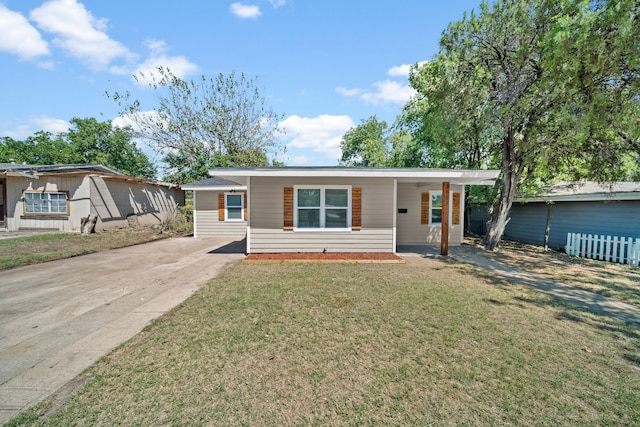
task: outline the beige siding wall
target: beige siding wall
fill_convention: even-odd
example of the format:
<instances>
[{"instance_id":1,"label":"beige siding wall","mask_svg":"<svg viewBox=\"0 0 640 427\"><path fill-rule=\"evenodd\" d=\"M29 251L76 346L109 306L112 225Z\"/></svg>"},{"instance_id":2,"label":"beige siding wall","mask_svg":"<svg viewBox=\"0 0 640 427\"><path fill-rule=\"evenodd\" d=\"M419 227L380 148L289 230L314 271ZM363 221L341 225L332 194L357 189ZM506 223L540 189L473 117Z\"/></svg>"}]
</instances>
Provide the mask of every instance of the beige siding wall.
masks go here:
<instances>
[{"instance_id":1,"label":"beige siding wall","mask_svg":"<svg viewBox=\"0 0 640 427\"><path fill-rule=\"evenodd\" d=\"M18 177L7 177L6 183L7 191L7 228L11 230L28 229L54 229L62 231L79 232L81 219L91 213L99 217L96 226L98 230L127 224L127 214L137 214L140 224L146 225L159 223L173 217L177 204L184 205L184 191L150 184L142 184L119 181L109 181L99 177L87 175L83 176L59 177L42 176L38 179ZM69 200L68 215L61 216L25 214L22 193L26 191L44 191L67 192Z\"/></svg>"},{"instance_id":2,"label":"beige siding wall","mask_svg":"<svg viewBox=\"0 0 640 427\"><path fill-rule=\"evenodd\" d=\"M250 188L251 194L249 214L250 218L251 234L249 252L258 253L281 252L320 252L326 249L330 252L394 252L392 228L393 220L393 179L377 178L267 178L251 178ZM362 188L362 230L341 232L309 231L284 231L283 192L285 187L292 187L296 185L349 185Z\"/></svg>"},{"instance_id":3,"label":"beige siding wall","mask_svg":"<svg viewBox=\"0 0 640 427\"><path fill-rule=\"evenodd\" d=\"M440 244L441 230L440 224L434 225L421 224L421 193L425 192L442 190L442 185L438 183L418 187L416 184L408 184L398 183L398 209L407 209L407 213L397 215L397 245L432 244ZM464 210L461 205L460 214L460 224L453 226L450 220L449 237L449 244L454 245L458 245L462 243L463 238ZM464 197L463 186L451 185L449 190L454 193L457 192L461 193L461 203Z\"/></svg>"},{"instance_id":4,"label":"beige siding wall","mask_svg":"<svg viewBox=\"0 0 640 427\"><path fill-rule=\"evenodd\" d=\"M246 237L247 224L246 221L239 222L237 221L218 221L218 196L219 192L215 191L197 190L194 194L195 205L194 210L194 235L196 238L205 237L230 237L242 239Z\"/></svg>"},{"instance_id":5,"label":"beige siding wall","mask_svg":"<svg viewBox=\"0 0 640 427\"><path fill-rule=\"evenodd\" d=\"M31 229L53 229L63 231L79 231L81 217L86 216L89 210L89 184L80 177L43 177L36 179L17 177L7 177L6 181L7 191L7 222L6 226L8 230ZM24 190L31 191L39 191L68 192L69 202L69 215L59 216L25 214L22 196Z\"/></svg>"},{"instance_id":6,"label":"beige siding wall","mask_svg":"<svg viewBox=\"0 0 640 427\"><path fill-rule=\"evenodd\" d=\"M127 216L136 215L139 225L151 225L164 223L174 217L177 205L184 205L184 194L182 190L172 189L166 186L106 179L98 176L90 176L86 178L90 183L91 207L91 213L98 216L96 227L98 230L128 225ZM87 211L81 216L87 216Z\"/></svg>"}]
</instances>

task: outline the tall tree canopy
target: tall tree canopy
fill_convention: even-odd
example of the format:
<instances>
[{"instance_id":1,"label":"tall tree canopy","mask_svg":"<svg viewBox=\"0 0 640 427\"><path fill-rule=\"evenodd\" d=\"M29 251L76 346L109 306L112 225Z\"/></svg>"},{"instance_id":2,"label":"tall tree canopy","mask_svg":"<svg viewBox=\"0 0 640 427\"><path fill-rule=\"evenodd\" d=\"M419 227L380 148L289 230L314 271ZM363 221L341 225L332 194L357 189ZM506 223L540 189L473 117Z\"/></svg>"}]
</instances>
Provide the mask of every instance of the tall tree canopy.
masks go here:
<instances>
[{"instance_id":1,"label":"tall tree canopy","mask_svg":"<svg viewBox=\"0 0 640 427\"><path fill-rule=\"evenodd\" d=\"M207 177L207 167L224 166L268 166L268 153L278 152L277 136L282 132L277 123L282 117L273 112L267 105L257 86L256 80L248 78L243 74L238 76L233 72L227 76L220 74L215 78L202 77L197 80L186 81L176 76L167 68L158 67L155 72L147 75L141 73L135 77L140 81L145 81L154 93L157 104L146 110L142 108L141 102L132 98L130 92L108 94L121 107L121 115L131 122L140 137L147 141L163 155L172 176L180 182L187 182Z\"/></svg>"},{"instance_id":2,"label":"tall tree canopy","mask_svg":"<svg viewBox=\"0 0 640 427\"><path fill-rule=\"evenodd\" d=\"M155 179L156 175L156 168L146 155L133 143L131 129L114 127L110 121L100 122L93 118L73 118L71 122L72 126L68 133L55 136L48 132L40 131L22 141L6 137L0 140L0 162L14 162L41 165L74 164L103 164L127 175Z\"/></svg>"},{"instance_id":3,"label":"tall tree canopy","mask_svg":"<svg viewBox=\"0 0 640 427\"><path fill-rule=\"evenodd\" d=\"M378 121L376 117L372 116L367 121L363 120L361 124L351 129L344 135L340 144L342 154L341 159L341 163L351 166L385 167L388 163L388 155L389 151L388 147L387 124L385 121Z\"/></svg>"},{"instance_id":4,"label":"tall tree canopy","mask_svg":"<svg viewBox=\"0 0 640 427\"><path fill-rule=\"evenodd\" d=\"M479 11L449 25L441 38L439 55L424 65L415 67L409 81L419 94L405 106L402 122L432 162L437 158L448 167L499 167L502 172L484 243L489 250L495 248L502 237L513 201L520 187L541 177L556 177L610 181L624 178L640 154L640 34L640 6L636 0L497 0L491 3L483 2Z\"/></svg>"}]
</instances>

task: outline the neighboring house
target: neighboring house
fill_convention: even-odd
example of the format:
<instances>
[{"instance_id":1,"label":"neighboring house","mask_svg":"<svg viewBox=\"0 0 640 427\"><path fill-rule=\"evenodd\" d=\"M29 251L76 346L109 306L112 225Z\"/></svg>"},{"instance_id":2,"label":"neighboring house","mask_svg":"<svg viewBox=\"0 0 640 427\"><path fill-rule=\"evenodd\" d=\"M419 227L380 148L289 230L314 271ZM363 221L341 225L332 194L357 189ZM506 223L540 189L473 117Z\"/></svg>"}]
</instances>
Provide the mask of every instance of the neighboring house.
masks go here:
<instances>
[{"instance_id":1,"label":"neighboring house","mask_svg":"<svg viewBox=\"0 0 640 427\"><path fill-rule=\"evenodd\" d=\"M499 171L430 169L316 167L288 167L284 168L221 168L208 171L213 179L185 185L182 188L194 191L194 233L196 237L227 235L246 238L246 253L311 252L395 252L398 245L440 244L442 228L442 211L448 209L448 244L460 244L463 239L464 209L464 187L471 184L492 185ZM443 182L449 187L449 205L443 207Z\"/></svg>"},{"instance_id":2,"label":"neighboring house","mask_svg":"<svg viewBox=\"0 0 640 427\"><path fill-rule=\"evenodd\" d=\"M516 200L510 214L510 220L505 229L505 239L543 246L548 223L548 246L553 249L563 249L567 241L567 233L578 233L640 238L640 182L622 182L604 186L593 182L575 184L563 183L554 184L546 191L536 197Z\"/></svg>"},{"instance_id":3,"label":"neighboring house","mask_svg":"<svg viewBox=\"0 0 640 427\"><path fill-rule=\"evenodd\" d=\"M149 181L124 175L103 165L58 165L48 166L5 164L0 164L0 228L11 231L25 229L44 229L76 232L80 231L82 218L91 214L97 217L96 230L125 226L134 220L141 225L159 224L174 217L177 205L184 205L184 193L179 186Z\"/></svg>"}]
</instances>

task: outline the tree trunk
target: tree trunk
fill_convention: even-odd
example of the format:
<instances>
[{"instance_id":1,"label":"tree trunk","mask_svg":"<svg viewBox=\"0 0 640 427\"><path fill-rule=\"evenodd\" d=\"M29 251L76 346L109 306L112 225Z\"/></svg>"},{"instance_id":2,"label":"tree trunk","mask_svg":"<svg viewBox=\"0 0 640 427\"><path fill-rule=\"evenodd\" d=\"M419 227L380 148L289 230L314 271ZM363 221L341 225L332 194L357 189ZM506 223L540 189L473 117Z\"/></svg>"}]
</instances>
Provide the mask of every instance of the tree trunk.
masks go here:
<instances>
[{"instance_id":1,"label":"tree trunk","mask_svg":"<svg viewBox=\"0 0 640 427\"><path fill-rule=\"evenodd\" d=\"M511 170L503 175L502 190L498 207L490 212L489 219L487 223L487 230L482 243L486 250L495 250L503 236L505 228L509 220L509 215L516 192L519 178L519 174L515 171Z\"/></svg>"}]
</instances>

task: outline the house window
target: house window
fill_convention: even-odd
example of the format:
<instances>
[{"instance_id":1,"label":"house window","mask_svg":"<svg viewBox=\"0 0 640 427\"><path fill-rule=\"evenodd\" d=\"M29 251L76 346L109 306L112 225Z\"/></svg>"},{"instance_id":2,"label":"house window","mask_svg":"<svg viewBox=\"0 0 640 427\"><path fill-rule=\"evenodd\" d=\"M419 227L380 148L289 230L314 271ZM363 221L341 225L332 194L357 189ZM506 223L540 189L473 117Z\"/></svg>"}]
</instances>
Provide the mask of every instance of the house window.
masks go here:
<instances>
[{"instance_id":1,"label":"house window","mask_svg":"<svg viewBox=\"0 0 640 427\"><path fill-rule=\"evenodd\" d=\"M30 214L68 214L67 196L66 193L56 192L24 192L24 212Z\"/></svg>"},{"instance_id":2,"label":"house window","mask_svg":"<svg viewBox=\"0 0 640 427\"><path fill-rule=\"evenodd\" d=\"M435 191L430 193L430 224L442 224L442 191Z\"/></svg>"},{"instance_id":3,"label":"house window","mask_svg":"<svg viewBox=\"0 0 640 427\"><path fill-rule=\"evenodd\" d=\"M348 229L351 225L351 211L350 198L351 186L334 186L330 187L310 186L299 186L295 188L295 198L294 202L295 210L295 228L300 229Z\"/></svg>"},{"instance_id":4,"label":"house window","mask_svg":"<svg viewBox=\"0 0 640 427\"><path fill-rule=\"evenodd\" d=\"M231 193L225 193L225 221L244 221L243 214L243 194Z\"/></svg>"}]
</instances>

